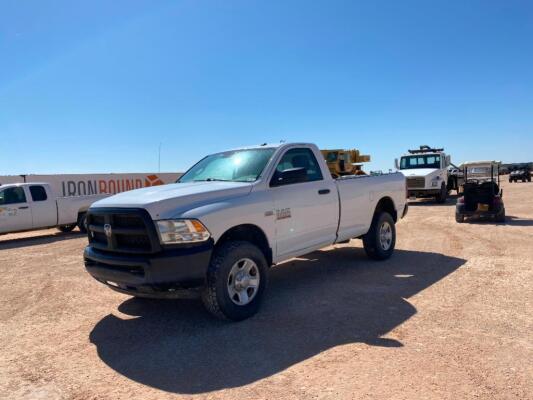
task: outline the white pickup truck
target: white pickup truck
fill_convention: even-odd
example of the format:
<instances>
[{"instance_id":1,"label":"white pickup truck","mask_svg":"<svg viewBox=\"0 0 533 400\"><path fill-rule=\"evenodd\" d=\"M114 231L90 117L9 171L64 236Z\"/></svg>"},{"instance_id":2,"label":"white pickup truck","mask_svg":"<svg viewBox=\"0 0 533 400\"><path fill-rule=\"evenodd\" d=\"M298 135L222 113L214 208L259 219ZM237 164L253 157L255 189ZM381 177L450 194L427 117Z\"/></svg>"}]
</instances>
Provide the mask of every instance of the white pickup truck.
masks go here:
<instances>
[{"instance_id":1,"label":"white pickup truck","mask_svg":"<svg viewBox=\"0 0 533 400\"><path fill-rule=\"evenodd\" d=\"M267 281L267 267L336 243L346 242L353 238L362 238L367 255L379 261L390 257L394 250L396 237L395 223L407 213L405 178L399 173L377 176L356 176L333 179L319 150L314 144L293 144L265 145L228 151L207 156L185 173L176 184L146 188L116 195L93 204L87 213L89 243L84 252L85 268L97 280L115 290L138 297L178 297L181 290L201 289L205 307L217 317L241 321L257 312Z\"/></svg>"},{"instance_id":2,"label":"white pickup truck","mask_svg":"<svg viewBox=\"0 0 533 400\"><path fill-rule=\"evenodd\" d=\"M50 188L49 184L43 183L20 183L18 184L9 184L0 186L0 234L56 227L64 232L72 231L77 225L81 231L85 233L86 213L92 203L105 197L104 195L56 198Z\"/></svg>"}]
</instances>

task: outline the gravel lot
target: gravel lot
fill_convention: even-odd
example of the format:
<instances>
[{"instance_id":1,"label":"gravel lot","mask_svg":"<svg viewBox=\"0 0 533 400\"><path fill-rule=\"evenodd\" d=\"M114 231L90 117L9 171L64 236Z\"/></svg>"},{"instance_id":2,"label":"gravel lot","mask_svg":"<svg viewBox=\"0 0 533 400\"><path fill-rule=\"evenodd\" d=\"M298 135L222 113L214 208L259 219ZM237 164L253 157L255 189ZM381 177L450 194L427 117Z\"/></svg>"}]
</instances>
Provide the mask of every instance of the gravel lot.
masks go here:
<instances>
[{"instance_id":1,"label":"gravel lot","mask_svg":"<svg viewBox=\"0 0 533 400\"><path fill-rule=\"evenodd\" d=\"M81 254L87 238L79 234L59 234L55 230L0 236L0 398L13 399L157 399L173 398L282 399L290 398L367 399L533 399L533 183L503 184L508 218L506 225L484 222L459 225L453 220L455 199L444 205L416 201L398 228L397 252L389 261L378 263L367 260L359 241L319 251L274 268L262 311L255 317L241 323L227 323L211 319L198 300L136 300L114 292L95 282L84 270Z\"/></svg>"}]
</instances>

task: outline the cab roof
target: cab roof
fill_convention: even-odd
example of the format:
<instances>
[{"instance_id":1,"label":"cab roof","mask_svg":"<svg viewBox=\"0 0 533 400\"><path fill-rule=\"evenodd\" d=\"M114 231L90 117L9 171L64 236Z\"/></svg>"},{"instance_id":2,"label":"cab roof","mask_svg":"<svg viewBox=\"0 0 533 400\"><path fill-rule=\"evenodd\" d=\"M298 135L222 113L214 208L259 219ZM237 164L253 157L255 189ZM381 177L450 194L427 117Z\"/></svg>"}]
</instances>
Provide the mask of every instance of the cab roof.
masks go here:
<instances>
[{"instance_id":1,"label":"cab roof","mask_svg":"<svg viewBox=\"0 0 533 400\"><path fill-rule=\"evenodd\" d=\"M465 162L461 165L462 167L469 166L484 166L501 165L501 161L491 160L485 160L481 161L471 161Z\"/></svg>"}]
</instances>

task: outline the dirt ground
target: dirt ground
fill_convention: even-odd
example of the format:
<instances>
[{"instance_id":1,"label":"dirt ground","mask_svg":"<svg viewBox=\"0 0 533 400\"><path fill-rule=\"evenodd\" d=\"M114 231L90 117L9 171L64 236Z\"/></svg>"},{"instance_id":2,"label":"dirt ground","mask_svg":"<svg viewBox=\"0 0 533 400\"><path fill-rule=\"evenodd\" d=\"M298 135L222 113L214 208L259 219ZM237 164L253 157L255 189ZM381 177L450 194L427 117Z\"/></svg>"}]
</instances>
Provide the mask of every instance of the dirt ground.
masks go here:
<instances>
[{"instance_id":1,"label":"dirt ground","mask_svg":"<svg viewBox=\"0 0 533 400\"><path fill-rule=\"evenodd\" d=\"M360 241L316 252L272 269L270 286L261 313L243 323L228 323L211 319L198 300L135 300L105 288L85 273L81 255L87 239L81 234L59 234L52 230L0 237L0 399L161 399L172 398L279 399L533 399L533 184L521 183L503 185L508 218L506 225L480 221L459 225L454 220L454 199L443 205L417 201L398 227L397 251L391 260L379 263L366 260Z\"/></svg>"}]
</instances>

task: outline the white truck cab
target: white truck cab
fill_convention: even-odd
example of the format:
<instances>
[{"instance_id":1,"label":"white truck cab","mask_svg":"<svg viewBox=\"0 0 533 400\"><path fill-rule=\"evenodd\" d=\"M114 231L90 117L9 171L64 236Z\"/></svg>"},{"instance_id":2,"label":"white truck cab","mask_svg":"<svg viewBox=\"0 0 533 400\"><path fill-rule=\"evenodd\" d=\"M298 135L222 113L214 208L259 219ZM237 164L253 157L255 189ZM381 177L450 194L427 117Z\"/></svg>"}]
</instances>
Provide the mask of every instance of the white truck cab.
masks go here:
<instances>
[{"instance_id":1,"label":"white truck cab","mask_svg":"<svg viewBox=\"0 0 533 400\"><path fill-rule=\"evenodd\" d=\"M396 167L406 178L408 194L409 198L427 198L434 197L438 203L443 203L446 201L449 191L454 187L454 183L450 178L449 168L451 165L451 157L445 153L443 148L432 148L426 145L422 145L419 149L410 150L400 158L400 160L395 159Z\"/></svg>"},{"instance_id":2,"label":"white truck cab","mask_svg":"<svg viewBox=\"0 0 533 400\"><path fill-rule=\"evenodd\" d=\"M85 218L87 210L94 201L102 199L104 195L85 196L65 198L56 198L48 183L18 183L0 186L0 234L57 227L64 232L71 231L78 225L81 231L85 232Z\"/></svg>"},{"instance_id":3,"label":"white truck cab","mask_svg":"<svg viewBox=\"0 0 533 400\"><path fill-rule=\"evenodd\" d=\"M383 261L393 254L395 243L395 225L407 212L404 175L397 173L374 176L356 176L333 178L320 151L315 145L306 143L284 143L237 149L209 155L201 160L182 176L176 184L141 189L119 194L97 202L89 210L87 218L89 243L84 252L86 270L98 281L117 291L139 297L172 297L184 289L202 288L204 304L215 316L233 320L242 320L257 312L268 277L268 267L333 244L360 238L369 257Z\"/></svg>"}]
</instances>

